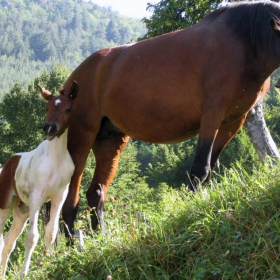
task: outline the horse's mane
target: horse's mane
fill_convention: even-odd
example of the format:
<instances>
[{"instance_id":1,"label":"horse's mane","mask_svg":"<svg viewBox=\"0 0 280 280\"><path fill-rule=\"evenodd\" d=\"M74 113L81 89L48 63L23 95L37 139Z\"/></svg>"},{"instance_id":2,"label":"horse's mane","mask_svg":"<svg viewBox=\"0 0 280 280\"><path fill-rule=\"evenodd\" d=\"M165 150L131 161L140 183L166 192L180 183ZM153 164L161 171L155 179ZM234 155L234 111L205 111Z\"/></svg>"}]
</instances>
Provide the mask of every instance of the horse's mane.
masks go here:
<instances>
[{"instance_id":1,"label":"horse's mane","mask_svg":"<svg viewBox=\"0 0 280 280\"><path fill-rule=\"evenodd\" d=\"M235 36L248 44L253 51L256 52L258 48L267 49L274 54L279 54L280 43L273 31L271 25L271 19L275 19L280 24L280 4L270 1L259 1L257 2L244 2L231 4L221 8L208 15L206 18L212 21L221 15L224 16L225 21L231 32Z\"/></svg>"}]
</instances>

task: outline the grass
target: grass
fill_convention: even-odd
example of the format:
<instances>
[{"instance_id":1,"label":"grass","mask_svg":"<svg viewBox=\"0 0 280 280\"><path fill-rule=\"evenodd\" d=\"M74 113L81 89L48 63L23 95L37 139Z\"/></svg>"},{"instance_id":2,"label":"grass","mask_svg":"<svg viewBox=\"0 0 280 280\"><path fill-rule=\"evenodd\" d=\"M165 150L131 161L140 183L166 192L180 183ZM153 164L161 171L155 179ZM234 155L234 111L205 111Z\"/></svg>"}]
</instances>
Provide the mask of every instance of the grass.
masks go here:
<instances>
[{"instance_id":1,"label":"grass","mask_svg":"<svg viewBox=\"0 0 280 280\"><path fill-rule=\"evenodd\" d=\"M280 169L280 164L273 167L268 165L260 166L249 174L238 164L235 168L228 170L222 175L214 174L212 182L208 186L204 187L195 195L186 191L184 187L180 189L172 189L163 184L156 189L150 189L142 184L136 184L134 189L122 191L122 195L109 197L106 203L106 228L99 234L91 233L89 225L89 217L85 207L81 207L77 225L85 231L85 248L80 252L77 247L65 248L64 236L50 258L44 256L43 240L38 244L32 259L31 269L27 279L53 279L57 280L66 279L107 279L107 275L112 275L112 279L133 279L142 280L160 279L164 280L203 279L280 279ZM7 279L19 279L19 272L23 262L23 238L21 238L11 259Z\"/></svg>"}]
</instances>

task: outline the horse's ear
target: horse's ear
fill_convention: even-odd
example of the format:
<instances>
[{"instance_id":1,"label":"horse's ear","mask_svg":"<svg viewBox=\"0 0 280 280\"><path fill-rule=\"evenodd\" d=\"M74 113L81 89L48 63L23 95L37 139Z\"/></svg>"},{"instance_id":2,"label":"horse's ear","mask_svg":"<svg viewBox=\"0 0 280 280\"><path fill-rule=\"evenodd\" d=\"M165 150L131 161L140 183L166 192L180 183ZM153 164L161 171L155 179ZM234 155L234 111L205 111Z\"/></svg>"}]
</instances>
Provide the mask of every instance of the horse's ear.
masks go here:
<instances>
[{"instance_id":1,"label":"horse's ear","mask_svg":"<svg viewBox=\"0 0 280 280\"><path fill-rule=\"evenodd\" d=\"M275 34L279 37L280 37L280 20L278 19L271 19L271 26Z\"/></svg>"},{"instance_id":2,"label":"horse's ear","mask_svg":"<svg viewBox=\"0 0 280 280\"><path fill-rule=\"evenodd\" d=\"M52 93L51 93L47 90L38 84L38 87L44 99L48 101L53 97Z\"/></svg>"},{"instance_id":3,"label":"horse's ear","mask_svg":"<svg viewBox=\"0 0 280 280\"><path fill-rule=\"evenodd\" d=\"M69 96L73 101L77 96L78 94L78 85L76 81L73 81L70 91Z\"/></svg>"}]
</instances>

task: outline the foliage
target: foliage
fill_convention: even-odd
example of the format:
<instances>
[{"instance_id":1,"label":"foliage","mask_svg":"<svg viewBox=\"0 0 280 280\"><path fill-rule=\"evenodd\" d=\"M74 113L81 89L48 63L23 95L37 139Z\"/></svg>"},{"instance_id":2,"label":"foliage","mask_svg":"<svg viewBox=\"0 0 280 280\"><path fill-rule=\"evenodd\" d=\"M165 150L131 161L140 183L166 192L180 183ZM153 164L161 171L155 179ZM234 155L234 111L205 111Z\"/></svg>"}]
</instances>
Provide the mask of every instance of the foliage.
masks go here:
<instances>
[{"instance_id":1,"label":"foliage","mask_svg":"<svg viewBox=\"0 0 280 280\"><path fill-rule=\"evenodd\" d=\"M279 278L280 274L279 251L279 237L280 229L279 225L280 165L271 170L270 165L260 166L254 169L251 176L239 165L236 166L222 175L215 176L211 185L201 190L195 195L189 193L184 189L173 189L163 185L156 189L151 189L141 183L133 189L123 189L122 196L118 199L109 199L106 203L106 217L107 225L101 234L97 235L90 232L88 224L89 217L85 211L83 218L85 241L85 248L81 251L76 247L67 249L61 241L50 259L43 255L43 240L35 250L28 279L89 279L104 280L109 274L114 279L148 279L202 279L266 279ZM19 270L22 265L24 252L20 242L12 256L12 260L7 279L18 279Z\"/></svg>"},{"instance_id":2,"label":"foliage","mask_svg":"<svg viewBox=\"0 0 280 280\"><path fill-rule=\"evenodd\" d=\"M217 8L223 0L214 1L204 0L193 0L189 1L185 0L162 0L159 2L154 4L149 2L147 9L153 13L150 18L144 18L143 21L145 23L148 30L144 38L149 38L153 37L169 32L181 29L188 27L192 25L201 19L205 16L211 11Z\"/></svg>"},{"instance_id":3,"label":"foliage","mask_svg":"<svg viewBox=\"0 0 280 280\"><path fill-rule=\"evenodd\" d=\"M141 171L142 176L146 176L146 180L150 187L157 187L161 183L165 183L173 187L179 187L187 182L187 170L189 171L191 167L193 161L195 150L197 137L187 141L176 144L170 144L166 145L158 144L149 144L142 142L138 142L138 151L137 158L141 165Z\"/></svg>"},{"instance_id":4,"label":"foliage","mask_svg":"<svg viewBox=\"0 0 280 280\"><path fill-rule=\"evenodd\" d=\"M108 8L101 7L89 1L66 0L58 0L54 1L46 0L14 0L12 1L0 1L0 63L1 95L3 96L11 87L16 82L20 81L25 85L33 78L44 71L51 71L55 65L62 63L70 69L74 69L79 63L92 53L101 48L128 43L132 41L136 41L138 37L143 35L145 31L145 26L139 20L122 16Z\"/></svg>"}]
</instances>

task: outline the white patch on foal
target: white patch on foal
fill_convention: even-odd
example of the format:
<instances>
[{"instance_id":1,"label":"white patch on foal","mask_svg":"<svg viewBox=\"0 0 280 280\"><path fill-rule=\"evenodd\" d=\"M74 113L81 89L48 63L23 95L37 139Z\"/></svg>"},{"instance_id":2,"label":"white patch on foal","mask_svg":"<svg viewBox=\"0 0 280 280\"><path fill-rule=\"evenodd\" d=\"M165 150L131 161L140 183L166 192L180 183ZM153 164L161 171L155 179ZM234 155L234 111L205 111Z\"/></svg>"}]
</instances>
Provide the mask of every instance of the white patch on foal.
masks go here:
<instances>
[{"instance_id":1,"label":"white patch on foal","mask_svg":"<svg viewBox=\"0 0 280 280\"><path fill-rule=\"evenodd\" d=\"M39 238L38 225L39 211L43 203L51 199L52 204L50 215L50 220L45 229L45 244L47 251L55 239L58 229L59 214L68 192L68 186L74 171L74 164L70 155L67 149L67 128L60 138L56 137L51 141L45 140L34 150L24 153L19 153L20 159L15 169L15 174L7 178L3 176L11 173L11 165L4 166L8 172L0 174L2 182L8 181L10 177L14 177L15 181L15 189L11 188L7 200L5 209L0 209L0 279L4 279L9 256L15 247L17 238L21 233L30 217L29 228L26 234L24 267L21 272L21 276L25 276L29 269L31 257ZM5 223L12 210L14 213L14 222L8 234L3 239L3 234ZM7 186L1 185L0 189Z\"/></svg>"},{"instance_id":2,"label":"white patch on foal","mask_svg":"<svg viewBox=\"0 0 280 280\"><path fill-rule=\"evenodd\" d=\"M56 100L55 101L55 106L56 106L62 102L60 101L62 100L58 99Z\"/></svg>"}]
</instances>

